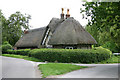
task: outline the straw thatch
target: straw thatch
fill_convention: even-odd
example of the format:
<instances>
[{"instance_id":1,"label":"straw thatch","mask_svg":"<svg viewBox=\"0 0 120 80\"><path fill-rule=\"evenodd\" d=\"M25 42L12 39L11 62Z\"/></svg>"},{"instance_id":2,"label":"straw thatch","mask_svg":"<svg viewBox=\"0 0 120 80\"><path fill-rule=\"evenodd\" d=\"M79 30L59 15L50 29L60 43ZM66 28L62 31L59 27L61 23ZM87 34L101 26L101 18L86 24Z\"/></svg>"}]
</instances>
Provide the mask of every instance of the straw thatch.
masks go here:
<instances>
[{"instance_id":1,"label":"straw thatch","mask_svg":"<svg viewBox=\"0 0 120 80\"><path fill-rule=\"evenodd\" d=\"M28 33L23 35L18 41L15 45L15 47L22 48L22 47L25 48L37 48L41 47L41 43L46 29L46 27L44 27L40 28L31 30L28 31Z\"/></svg>"},{"instance_id":2,"label":"straw thatch","mask_svg":"<svg viewBox=\"0 0 120 80\"><path fill-rule=\"evenodd\" d=\"M48 25L48 26L50 29L52 33L56 30L56 28L65 20L57 18L52 18L49 24Z\"/></svg>"},{"instance_id":3,"label":"straw thatch","mask_svg":"<svg viewBox=\"0 0 120 80\"><path fill-rule=\"evenodd\" d=\"M78 21L77 21L73 18L71 17L67 19L58 26L52 36L48 44L53 45L68 45L83 44L96 44L97 43L93 37L86 31L85 30Z\"/></svg>"},{"instance_id":4,"label":"straw thatch","mask_svg":"<svg viewBox=\"0 0 120 80\"><path fill-rule=\"evenodd\" d=\"M32 30L29 30L28 33L23 35L23 38L22 36L15 45L15 47L22 48L40 48L44 46L44 47L48 45L52 45L53 47L55 46L59 48L65 48L65 46L71 45L76 48L82 48L86 47L88 48L86 49L91 48L91 44L97 44L97 43L93 37L84 29L80 23L73 18L72 17L68 17L70 18L64 19L52 18L52 19L48 25L47 27L44 27ZM49 36L49 40L48 38Z\"/></svg>"}]
</instances>

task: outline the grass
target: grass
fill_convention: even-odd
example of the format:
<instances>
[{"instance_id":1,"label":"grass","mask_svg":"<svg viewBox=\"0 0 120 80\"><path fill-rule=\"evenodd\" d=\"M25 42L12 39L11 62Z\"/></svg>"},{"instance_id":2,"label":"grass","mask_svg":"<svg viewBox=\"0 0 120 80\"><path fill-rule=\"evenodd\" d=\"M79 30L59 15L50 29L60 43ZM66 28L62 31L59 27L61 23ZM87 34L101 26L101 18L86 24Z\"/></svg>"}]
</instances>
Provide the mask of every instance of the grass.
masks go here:
<instances>
[{"instance_id":1,"label":"grass","mask_svg":"<svg viewBox=\"0 0 120 80\"><path fill-rule=\"evenodd\" d=\"M41 62L41 60L31 57L19 55L11 54L2 54L2 56L10 57L23 59L26 60L28 60L36 62Z\"/></svg>"},{"instance_id":2,"label":"grass","mask_svg":"<svg viewBox=\"0 0 120 80\"><path fill-rule=\"evenodd\" d=\"M120 56L115 56L113 55L112 57L105 61L99 62L103 64L110 63L120 63Z\"/></svg>"},{"instance_id":3,"label":"grass","mask_svg":"<svg viewBox=\"0 0 120 80\"><path fill-rule=\"evenodd\" d=\"M46 64L39 64L39 68L41 71L43 75L42 77L45 77L53 75L57 75L64 74L70 72L74 70L77 70L83 68L87 68L87 66L79 66L70 64L56 63L48 63Z\"/></svg>"}]
</instances>

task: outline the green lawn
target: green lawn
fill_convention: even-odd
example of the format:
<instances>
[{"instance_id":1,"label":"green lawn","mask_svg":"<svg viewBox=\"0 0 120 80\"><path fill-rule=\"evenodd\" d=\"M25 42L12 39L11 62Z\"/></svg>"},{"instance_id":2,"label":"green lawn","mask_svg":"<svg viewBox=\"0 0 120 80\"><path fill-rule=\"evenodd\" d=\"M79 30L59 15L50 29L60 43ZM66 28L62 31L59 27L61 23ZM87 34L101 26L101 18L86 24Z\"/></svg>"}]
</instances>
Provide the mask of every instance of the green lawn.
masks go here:
<instances>
[{"instance_id":1,"label":"green lawn","mask_svg":"<svg viewBox=\"0 0 120 80\"><path fill-rule=\"evenodd\" d=\"M68 72L70 72L74 70L77 70L83 68L87 68L87 66L79 66L70 64L56 63L48 63L46 64L41 64L39 65L39 69L40 69L43 75L42 77L46 77L52 75L57 75L64 74Z\"/></svg>"},{"instance_id":2,"label":"green lawn","mask_svg":"<svg viewBox=\"0 0 120 80\"><path fill-rule=\"evenodd\" d=\"M37 62L41 62L41 60L31 57L19 55L11 54L2 54L2 56L10 57L23 59L26 60L34 61Z\"/></svg>"}]
</instances>

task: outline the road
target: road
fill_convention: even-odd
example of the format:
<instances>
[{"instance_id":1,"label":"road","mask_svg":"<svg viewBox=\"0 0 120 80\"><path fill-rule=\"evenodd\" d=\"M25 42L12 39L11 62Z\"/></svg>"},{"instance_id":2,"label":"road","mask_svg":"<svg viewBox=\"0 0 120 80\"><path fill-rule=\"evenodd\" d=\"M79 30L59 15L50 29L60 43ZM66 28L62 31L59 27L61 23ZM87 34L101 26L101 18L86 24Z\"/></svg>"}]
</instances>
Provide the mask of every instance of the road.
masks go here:
<instances>
[{"instance_id":1,"label":"road","mask_svg":"<svg viewBox=\"0 0 120 80\"><path fill-rule=\"evenodd\" d=\"M2 78L41 78L41 76L40 72L37 67L38 64L44 64L46 63L38 62L34 62L21 59L6 57L2 57ZM55 76L52 78L118 78L118 71L119 70L118 68L118 64L76 64L74 65L84 66L88 66L91 68L86 68L74 71L71 72L63 75L60 75L56 77ZM1 59L0 60L1 63ZM0 57L1 58L1 55Z\"/></svg>"},{"instance_id":2,"label":"road","mask_svg":"<svg viewBox=\"0 0 120 80\"><path fill-rule=\"evenodd\" d=\"M0 55L0 80L2 79L2 57Z\"/></svg>"},{"instance_id":3,"label":"road","mask_svg":"<svg viewBox=\"0 0 120 80\"><path fill-rule=\"evenodd\" d=\"M2 78L40 78L40 76L41 78L40 73L38 69L37 66L34 62L21 59L6 57L2 57Z\"/></svg>"},{"instance_id":4,"label":"road","mask_svg":"<svg viewBox=\"0 0 120 80\"><path fill-rule=\"evenodd\" d=\"M119 68L118 70L118 64L75 64L77 65L84 66L88 66L93 68L86 68L79 70L68 73L58 77L61 78L118 78L118 72Z\"/></svg>"}]
</instances>

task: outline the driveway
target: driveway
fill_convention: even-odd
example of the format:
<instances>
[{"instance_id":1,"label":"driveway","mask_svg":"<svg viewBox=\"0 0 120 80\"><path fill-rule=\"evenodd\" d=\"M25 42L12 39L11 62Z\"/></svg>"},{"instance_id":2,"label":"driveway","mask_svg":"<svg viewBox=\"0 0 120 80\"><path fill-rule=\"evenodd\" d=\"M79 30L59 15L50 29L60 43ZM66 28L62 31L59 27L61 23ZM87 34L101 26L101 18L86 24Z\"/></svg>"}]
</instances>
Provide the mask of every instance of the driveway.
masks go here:
<instances>
[{"instance_id":1,"label":"driveway","mask_svg":"<svg viewBox=\"0 0 120 80\"><path fill-rule=\"evenodd\" d=\"M118 64L74 64L77 65L84 66L88 66L92 68L86 68L79 70L74 71L63 75L61 76L57 76L60 78L118 78Z\"/></svg>"},{"instance_id":2,"label":"driveway","mask_svg":"<svg viewBox=\"0 0 120 80\"><path fill-rule=\"evenodd\" d=\"M2 78L41 78L41 75L37 67L37 63L36 65L34 62L21 59L6 57L2 57Z\"/></svg>"}]
</instances>

